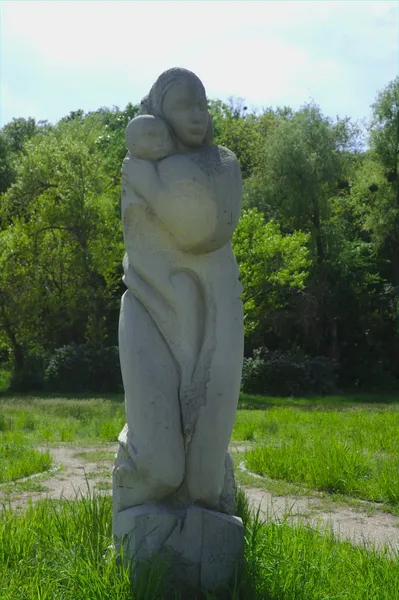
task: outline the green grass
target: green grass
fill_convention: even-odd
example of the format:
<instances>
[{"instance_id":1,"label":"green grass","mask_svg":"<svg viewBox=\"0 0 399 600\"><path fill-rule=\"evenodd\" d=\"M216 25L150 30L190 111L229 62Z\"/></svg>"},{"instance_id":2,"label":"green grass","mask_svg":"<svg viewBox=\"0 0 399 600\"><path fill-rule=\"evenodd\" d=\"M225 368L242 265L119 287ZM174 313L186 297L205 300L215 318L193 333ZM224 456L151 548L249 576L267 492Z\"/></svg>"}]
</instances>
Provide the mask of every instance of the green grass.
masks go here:
<instances>
[{"instance_id":1,"label":"green grass","mask_svg":"<svg viewBox=\"0 0 399 600\"><path fill-rule=\"evenodd\" d=\"M247 552L247 560L251 565L256 592L254 597L272 600L393 600L399 597L399 569L398 559L393 557L388 548L380 555L372 548L359 547L347 542L339 541L327 530L320 532L302 524L292 525L283 521L269 522L252 532L253 549L251 554Z\"/></svg>"},{"instance_id":2,"label":"green grass","mask_svg":"<svg viewBox=\"0 0 399 600\"><path fill-rule=\"evenodd\" d=\"M39 451L24 444L11 440L7 441L7 438L0 438L0 484L8 482L34 474L49 470L52 465L52 459L48 451Z\"/></svg>"},{"instance_id":3,"label":"green grass","mask_svg":"<svg viewBox=\"0 0 399 600\"><path fill-rule=\"evenodd\" d=\"M0 600L162 600L158 571L154 571L150 586L132 590L127 569L120 565L111 549L111 498L91 494L88 498L74 501L41 501L22 511L5 506L0 514ZM336 540L329 532L321 533L303 525L289 525L286 521L262 523L256 516L250 514L245 496L240 492L238 496L240 514L245 524L245 564L241 589L230 590L229 598L236 600L392 600L399 597L399 561L386 551L379 552Z\"/></svg>"},{"instance_id":4,"label":"green grass","mask_svg":"<svg viewBox=\"0 0 399 600\"><path fill-rule=\"evenodd\" d=\"M256 446L246 454L247 465L250 470L270 479L303 485L308 488L399 506L399 446L397 433L399 429L399 402L397 396L349 396L303 399L289 399L256 397L241 394L232 440L253 442ZM122 396L101 398L75 397L66 398L21 396L0 398L0 448L15 444L19 448L41 444L48 446L61 443L78 444L95 444L116 441L125 420ZM97 452L81 455L88 460L100 460ZM18 477L49 467L32 466L29 471L14 477ZM101 459L113 459L113 453L105 451Z\"/></svg>"},{"instance_id":5,"label":"green grass","mask_svg":"<svg viewBox=\"0 0 399 600\"><path fill-rule=\"evenodd\" d=\"M12 439L19 434L23 437L24 443L43 444L75 443L84 444L116 441L125 421L123 396L119 395L96 397L73 395L67 397L54 395L44 395L38 396L0 396L0 442L6 433ZM324 409L333 411L352 406L362 409L366 402L372 411L384 410L391 403L399 403L399 397L360 396L318 397L307 399L276 398L245 395L241 394L233 436L234 440L250 440L259 437L262 427L268 428L258 410L243 410L247 408L266 410L291 407L299 411Z\"/></svg>"},{"instance_id":6,"label":"green grass","mask_svg":"<svg viewBox=\"0 0 399 600\"><path fill-rule=\"evenodd\" d=\"M8 389L11 379L11 372L8 370L0 369L0 393L4 393Z\"/></svg>"},{"instance_id":7,"label":"green grass","mask_svg":"<svg viewBox=\"0 0 399 600\"><path fill-rule=\"evenodd\" d=\"M39 451L33 446L37 445L48 446L59 443L84 443L115 442L125 420L123 402L96 398L80 400L72 399L21 397L2 397L0 403L0 484L49 470L52 465L52 459L48 451ZM96 461L113 457L112 453L100 451L94 453Z\"/></svg>"},{"instance_id":8,"label":"green grass","mask_svg":"<svg viewBox=\"0 0 399 600\"><path fill-rule=\"evenodd\" d=\"M257 395L252 395L241 393L239 400L239 408L246 409L263 409L271 407L280 406L285 407L289 406L300 407L304 409L310 409L322 407L330 410L340 409L345 407L362 406L366 405L375 407L393 404L399 404L399 392L388 394L342 394L338 396L313 396L301 398L287 397L268 397Z\"/></svg>"},{"instance_id":9,"label":"green grass","mask_svg":"<svg viewBox=\"0 0 399 600\"><path fill-rule=\"evenodd\" d=\"M256 446L246 453L246 462L249 469L257 474L296 483L301 483L318 490L349 495L369 500L399 504L399 445L398 441L399 421L399 404L387 407L369 408L359 407L340 410L303 410L297 407L275 407L263 412L255 411L242 411L238 412L234 436L242 439L256 440Z\"/></svg>"},{"instance_id":10,"label":"green grass","mask_svg":"<svg viewBox=\"0 0 399 600\"><path fill-rule=\"evenodd\" d=\"M115 456L115 452L98 449L98 450L89 451L81 452L76 452L73 457L78 457L88 462L114 461Z\"/></svg>"},{"instance_id":11,"label":"green grass","mask_svg":"<svg viewBox=\"0 0 399 600\"><path fill-rule=\"evenodd\" d=\"M239 482L263 485L293 494L305 490L321 490L323 495L343 501L355 498L382 501L397 509L399 505L399 397L357 396L303 399L264 398L241 395L233 435L237 442L246 442L251 449L246 454L236 453L235 462L246 458L248 468L268 479L254 479L250 473L237 472ZM158 572L154 571L150 589L132 590L127 570L120 565L111 551L111 498L91 495L87 498L74 501L41 501L21 511L5 506L0 512L0 600L161 600ZM244 580L241 591L232 590L229 597L235 600L393 600L399 597L399 563L389 552L356 546L336 539L329 531L317 531L303 524L293 524L286 521L262 523L249 513L245 498L240 494L240 512L246 523ZM120 397L95 398L29 397L2 397L0 401L0 476L4 477L6 461L15 472L8 471L8 478L22 477L42 469L47 455L36 451L34 445L70 444L96 444L115 441L124 423L124 407ZM88 461L106 460L113 457L113 452L94 450L81 455ZM40 486L43 475L27 481ZM99 489L109 487L110 483L104 480L98 483Z\"/></svg>"},{"instance_id":12,"label":"green grass","mask_svg":"<svg viewBox=\"0 0 399 600\"><path fill-rule=\"evenodd\" d=\"M41 444L56 444L65 442L76 443L115 442L125 422L124 405L120 401L112 399L96 398L74 399L25 397L4 397L0 399L0 444L2 437L7 436L11 439L21 435L26 442Z\"/></svg>"}]
</instances>

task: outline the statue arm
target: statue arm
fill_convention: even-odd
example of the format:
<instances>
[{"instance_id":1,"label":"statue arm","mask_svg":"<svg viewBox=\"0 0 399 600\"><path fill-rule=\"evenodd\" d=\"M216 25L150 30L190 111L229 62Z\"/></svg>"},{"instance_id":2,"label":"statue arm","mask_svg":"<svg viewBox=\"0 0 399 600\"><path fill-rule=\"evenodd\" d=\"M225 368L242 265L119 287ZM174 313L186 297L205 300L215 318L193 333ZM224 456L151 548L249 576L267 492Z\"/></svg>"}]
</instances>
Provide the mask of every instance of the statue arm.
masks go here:
<instances>
[{"instance_id":1,"label":"statue arm","mask_svg":"<svg viewBox=\"0 0 399 600\"><path fill-rule=\"evenodd\" d=\"M165 227L174 237L178 246L183 250L189 251L199 245L206 238L212 235L215 228L217 217L217 208L211 190L198 182L193 177L181 178L176 178L172 185L168 185L160 176L155 164L149 161L133 158L125 159L122 170L122 176L124 184L128 183L146 202Z\"/></svg>"}]
</instances>

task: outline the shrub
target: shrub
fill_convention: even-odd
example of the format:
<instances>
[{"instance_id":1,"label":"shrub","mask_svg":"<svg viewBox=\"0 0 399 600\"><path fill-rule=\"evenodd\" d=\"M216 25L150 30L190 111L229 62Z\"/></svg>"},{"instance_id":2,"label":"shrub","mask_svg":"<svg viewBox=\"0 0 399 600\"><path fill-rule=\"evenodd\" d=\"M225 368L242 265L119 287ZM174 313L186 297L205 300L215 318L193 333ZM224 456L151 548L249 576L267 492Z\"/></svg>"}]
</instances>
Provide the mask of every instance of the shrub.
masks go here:
<instances>
[{"instance_id":1,"label":"shrub","mask_svg":"<svg viewBox=\"0 0 399 600\"><path fill-rule=\"evenodd\" d=\"M326 394L335 392L337 383L337 365L326 357L309 357L301 353L293 352L270 351L264 347L254 351L252 358L244 358L242 381L242 391L251 394L265 394L281 396L297 396L311 394Z\"/></svg>"},{"instance_id":2,"label":"shrub","mask_svg":"<svg viewBox=\"0 0 399 600\"><path fill-rule=\"evenodd\" d=\"M44 375L46 356L44 352L38 351L27 355L24 360L24 364L22 368L14 371L10 379L9 390L13 392L25 392L42 390L44 386Z\"/></svg>"},{"instance_id":3,"label":"shrub","mask_svg":"<svg viewBox=\"0 0 399 600\"><path fill-rule=\"evenodd\" d=\"M68 345L57 349L49 360L45 373L45 389L49 391L76 393L88 392L105 393L122 391L122 383L118 347L94 347L87 345Z\"/></svg>"}]
</instances>

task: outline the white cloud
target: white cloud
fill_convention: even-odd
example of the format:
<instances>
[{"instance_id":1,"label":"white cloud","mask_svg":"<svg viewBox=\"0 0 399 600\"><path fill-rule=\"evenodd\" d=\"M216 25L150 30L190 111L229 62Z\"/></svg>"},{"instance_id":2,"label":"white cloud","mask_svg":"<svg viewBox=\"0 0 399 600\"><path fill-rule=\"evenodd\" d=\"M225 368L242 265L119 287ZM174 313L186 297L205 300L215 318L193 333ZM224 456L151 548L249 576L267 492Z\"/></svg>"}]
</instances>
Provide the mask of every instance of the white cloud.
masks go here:
<instances>
[{"instance_id":1,"label":"white cloud","mask_svg":"<svg viewBox=\"0 0 399 600\"><path fill-rule=\"evenodd\" d=\"M116 104L131 100L136 103L163 70L172 66L184 66L193 70L201 77L211 97L243 96L252 104L290 104L295 106L307 100L311 94L315 99L335 96L341 84L337 107L345 96L353 94L360 81L365 82L365 73L369 62L368 76L380 88L382 76L391 72L398 57L398 16L397 3L378 0L374 2L285 2L165 2L35 2L5 2L1 3L2 29L3 78L15 96L15 80L11 83L16 68L21 69L21 79L40 68L42 74L40 85L49 87L64 79L86 80L88 85L103 85L98 90L98 105L113 92ZM381 61L381 72L376 72L375 61ZM79 96L81 107L85 93L83 88ZM128 89L138 95L127 98Z\"/></svg>"}]
</instances>

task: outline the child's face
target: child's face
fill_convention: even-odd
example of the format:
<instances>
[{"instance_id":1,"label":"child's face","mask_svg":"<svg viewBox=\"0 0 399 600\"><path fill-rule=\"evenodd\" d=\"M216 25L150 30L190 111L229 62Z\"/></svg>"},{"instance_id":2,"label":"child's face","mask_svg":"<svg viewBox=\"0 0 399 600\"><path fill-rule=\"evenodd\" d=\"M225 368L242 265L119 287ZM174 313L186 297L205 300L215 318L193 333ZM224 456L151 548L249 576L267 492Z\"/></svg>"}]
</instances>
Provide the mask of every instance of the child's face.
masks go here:
<instances>
[{"instance_id":1,"label":"child's face","mask_svg":"<svg viewBox=\"0 0 399 600\"><path fill-rule=\"evenodd\" d=\"M150 116L140 116L133 120L128 126L126 133L126 142L130 153L139 158L150 160L160 160L172 154L174 150L174 146L172 138L166 125L161 119Z\"/></svg>"}]
</instances>

